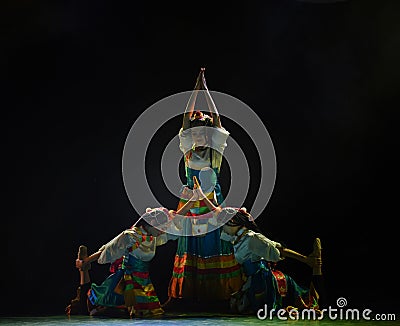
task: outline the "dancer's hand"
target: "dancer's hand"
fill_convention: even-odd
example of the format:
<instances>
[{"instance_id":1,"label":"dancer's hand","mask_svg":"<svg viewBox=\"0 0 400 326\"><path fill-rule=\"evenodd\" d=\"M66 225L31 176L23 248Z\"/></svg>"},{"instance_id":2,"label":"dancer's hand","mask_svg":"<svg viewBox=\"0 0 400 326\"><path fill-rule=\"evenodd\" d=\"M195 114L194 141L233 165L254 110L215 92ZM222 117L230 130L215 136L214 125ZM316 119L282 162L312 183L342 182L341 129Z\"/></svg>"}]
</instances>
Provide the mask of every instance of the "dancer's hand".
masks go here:
<instances>
[{"instance_id":1,"label":"dancer's hand","mask_svg":"<svg viewBox=\"0 0 400 326\"><path fill-rule=\"evenodd\" d=\"M198 191L196 191L197 187L195 184L192 192L192 196L189 201L191 202L195 202L199 200L200 200L199 197Z\"/></svg>"},{"instance_id":2,"label":"dancer's hand","mask_svg":"<svg viewBox=\"0 0 400 326\"><path fill-rule=\"evenodd\" d=\"M75 264L75 266L76 268L81 270L89 263L88 258L86 258L82 260L76 259Z\"/></svg>"},{"instance_id":3,"label":"dancer's hand","mask_svg":"<svg viewBox=\"0 0 400 326\"><path fill-rule=\"evenodd\" d=\"M184 188L181 194L181 197L185 199L190 200L190 199L193 195L193 190L187 187L184 187Z\"/></svg>"},{"instance_id":4,"label":"dancer's hand","mask_svg":"<svg viewBox=\"0 0 400 326\"><path fill-rule=\"evenodd\" d=\"M202 84L203 84L202 80L204 71L202 67L201 69L198 76L196 80L196 84L195 85L194 90L201 90L203 86Z\"/></svg>"},{"instance_id":5,"label":"dancer's hand","mask_svg":"<svg viewBox=\"0 0 400 326\"><path fill-rule=\"evenodd\" d=\"M175 226L179 229L183 228L182 227L182 224L183 216L177 213L178 212L174 210L170 210L169 212L169 216L171 220L170 222L173 222Z\"/></svg>"},{"instance_id":6,"label":"dancer's hand","mask_svg":"<svg viewBox=\"0 0 400 326\"><path fill-rule=\"evenodd\" d=\"M197 198L195 199L197 200L201 200L205 198L206 196L203 191L202 188L195 185L194 188L193 193L193 197Z\"/></svg>"},{"instance_id":7,"label":"dancer's hand","mask_svg":"<svg viewBox=\"0 0 400 326\"><path fill-rule=\"evenodd\" d=\"M194 176L193 179L194 187L193 192L193 196L198 199L195 200L201 200L205 198L206 197L204 193L196 176Z\"/></svg>"}]
</instances>

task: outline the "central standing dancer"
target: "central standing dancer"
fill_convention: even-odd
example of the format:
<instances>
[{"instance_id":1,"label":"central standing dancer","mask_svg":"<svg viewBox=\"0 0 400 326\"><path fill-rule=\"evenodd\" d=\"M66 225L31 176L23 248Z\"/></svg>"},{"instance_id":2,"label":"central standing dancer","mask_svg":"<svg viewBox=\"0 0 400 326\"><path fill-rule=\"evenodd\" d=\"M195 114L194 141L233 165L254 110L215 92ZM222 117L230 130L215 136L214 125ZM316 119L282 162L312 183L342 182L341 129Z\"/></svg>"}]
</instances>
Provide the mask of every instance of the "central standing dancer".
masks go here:
<instances>
[{"instance_id":1,"label":"central standing dancer","mask_svg":"<svg viewBox=\"0 0 400 326\"><path fill-rule=\"evenodd\" d=\"M179 237L177 250L174 263L173 272L168 291L169 299L187 299L195 303L228 300L231 294L239 290L243 282L242 278L241 269L235 258L232 243L220 240L221 228L206 232L215 219L208 218L209 209L203 200L198 200L187 214L188 218L184 219L186 234L190 235ZM208 199L218 205L224 204L220 185L218 181L223 154L229 134L222 126L216 106L206 85L204 73L205 68L201 68L194 88L187 104L183 119L183 125L179 132L180 148L184 155L185 168L187 183L182 190L178 209L186 203L192 194L194 176L199 179ZM195 107L197 97L200 93L204 93L210 116L203 113Z\"/></svg>"}]
</instances>

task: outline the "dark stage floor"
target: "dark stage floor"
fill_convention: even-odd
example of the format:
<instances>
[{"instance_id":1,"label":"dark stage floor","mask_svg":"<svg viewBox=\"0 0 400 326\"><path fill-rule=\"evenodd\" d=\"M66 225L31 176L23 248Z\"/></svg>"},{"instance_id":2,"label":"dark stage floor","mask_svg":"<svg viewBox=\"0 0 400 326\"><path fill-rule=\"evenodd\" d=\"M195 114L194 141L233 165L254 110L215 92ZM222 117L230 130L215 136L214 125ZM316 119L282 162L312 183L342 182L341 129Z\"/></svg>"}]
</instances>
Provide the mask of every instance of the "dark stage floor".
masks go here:
<instances>
[{"instance_id":1,"label":"dark stage floor","mask_svg":"<svg viewBox=\"0 0 400 326\"><path fill-rule=\"evenodd\" d=\"M319 321L301 320L281 320L277 319L271 320L261 320L254 316L237 317L211 315L203 314L203 315L187 313L179 315L167 315L159 319L109 319L111 318L104 319L82 316L73 316L69 318L63 315L42 317L9 317L0 319L1 325L95 325L131 325L133 324L138 325L221 325L287 325L293 325L300 326L309 324L324 326L332 325L337 326L344 326L353 324L365 326L370 325L377 325L381 323L386 326L400 325L398 321L369 321L361 320L357 321L343 320L323 320Z\"/></svg>"}]
</instances>

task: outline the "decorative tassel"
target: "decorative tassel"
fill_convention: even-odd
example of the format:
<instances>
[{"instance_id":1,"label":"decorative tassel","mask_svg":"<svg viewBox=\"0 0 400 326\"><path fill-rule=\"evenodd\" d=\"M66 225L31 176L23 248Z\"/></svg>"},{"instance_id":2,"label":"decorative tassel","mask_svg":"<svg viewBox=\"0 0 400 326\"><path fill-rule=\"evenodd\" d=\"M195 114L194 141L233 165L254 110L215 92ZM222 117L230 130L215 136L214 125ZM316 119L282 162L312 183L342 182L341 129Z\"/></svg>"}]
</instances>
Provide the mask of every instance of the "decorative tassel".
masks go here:
<instances>
[{"instance_id":1,"label":"decorative tassel","mask_svg":"<svg viewBox=\"0 0 400 326\"><path fill-rule=\"evenodd\" d=\"M120 295L124 295L125 289L125 282L124 277L122 277L114 289L114 292Z\"/></svg>"},{"instance_id":2,"label":"decorative tassel","mask_svg":"<svg viewBox=\"0 0 400 326\"><path fill-rule=\"evenodd\" d=\"M134 287L133 283L132 276L128 274L126 274L124 275L125 287L124 294L125 306L129 307L133 307L136 303L136 300L134 292Z\"/></svg>"}]
</instances>

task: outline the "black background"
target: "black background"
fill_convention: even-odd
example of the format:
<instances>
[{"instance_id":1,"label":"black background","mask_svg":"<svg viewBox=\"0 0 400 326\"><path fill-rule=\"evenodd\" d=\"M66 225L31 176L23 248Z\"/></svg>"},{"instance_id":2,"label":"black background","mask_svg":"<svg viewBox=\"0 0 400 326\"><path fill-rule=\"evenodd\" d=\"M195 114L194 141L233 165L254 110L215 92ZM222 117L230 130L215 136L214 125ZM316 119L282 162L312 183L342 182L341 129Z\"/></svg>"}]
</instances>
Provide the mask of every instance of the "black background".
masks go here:
<instances>
[{"instance_id":1,"label":"black background","mask_svg":"<svg viewBox=\"0 0 400 326\"><path fill-rule=\"evenodd\" d=\"M83 242L92 252L138 218L125 194L121 169L121 159L125 139L135 119L148 107L166 96L192 89L200 67L205 67L209 89L232 95L250 106L262 119L269 132L275 148L278 168L275 189L263 216L257 221L268 237L285 242L287 246L304 253L311 251L314 237L319 236L323 244L324 270L329 297L334 306L337 298L346 297L349 307L378 309L383 312L394 312L398 307L396 230L397 202L398 100L400 42L399 3L395 1L344 1L328 4L293 1L270 1L249 7L241 3L224 6L203 2L189 6L152 2L129 4L101 1L80 1L41 3L25 1L3 3L1 74L5 82L2 88L3 178L2 232L6 250L2 250L1 315L29 315L62 314L65 306L74 295L79 276L73 265L78 247ZM165 300L176 244L172 242L159 249L152 263L152 277L161 300ZM280 268L301 282L309 277L309 268L285 261ZM101 282L107 274L107 266L93 264L93 281ZM227 120L222 123L237 140L241 131ZM181 122L176 119L171 121L168 135L175 135ZM151 150L159 153L163 147L155 142ZM254 152L247 150L249 161L254 160ZM245 204L251 209L251 197Z\"/></svg>"}]
</instances>

